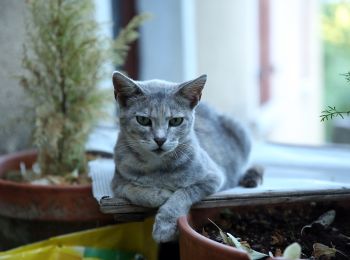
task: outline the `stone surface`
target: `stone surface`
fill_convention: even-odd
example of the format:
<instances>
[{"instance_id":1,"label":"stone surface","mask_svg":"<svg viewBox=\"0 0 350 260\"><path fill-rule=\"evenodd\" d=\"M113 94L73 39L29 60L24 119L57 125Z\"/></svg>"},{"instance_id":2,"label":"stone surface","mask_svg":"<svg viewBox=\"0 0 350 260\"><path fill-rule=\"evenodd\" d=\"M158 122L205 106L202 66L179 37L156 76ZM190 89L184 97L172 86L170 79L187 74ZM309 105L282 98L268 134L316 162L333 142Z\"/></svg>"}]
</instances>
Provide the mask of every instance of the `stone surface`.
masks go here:
<instances>
[{"instance_id":1,"label":"stone surface","mask_svg":"<svg viewBox=\"0 0 350 260\"><path fill-rule=\"evenodd\" d=\"M30 135L31 123L28 119L32 116L32 111L28 110L29 101L20 85L16 76L21 73L21 65L22 45L25 39L25 34L26 12L26 5L24 0L1 0L0 3L0 88L0 154L6 153L22 149L28 147L30 143Z\"/></svg>"}]
</instances>

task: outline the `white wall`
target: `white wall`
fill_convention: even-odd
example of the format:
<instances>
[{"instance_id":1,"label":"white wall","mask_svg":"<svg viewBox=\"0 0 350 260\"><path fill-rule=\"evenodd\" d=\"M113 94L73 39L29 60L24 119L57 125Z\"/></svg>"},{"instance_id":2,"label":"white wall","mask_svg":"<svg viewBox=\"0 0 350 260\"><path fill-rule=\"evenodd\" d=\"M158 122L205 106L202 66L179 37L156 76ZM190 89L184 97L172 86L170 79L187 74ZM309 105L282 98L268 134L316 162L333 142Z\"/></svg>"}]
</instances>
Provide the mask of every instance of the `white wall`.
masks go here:
<instances>
[{"instance_id":1,"label":"white wall","mask_svg":"<svg viewBox=\"0 0 350 260\"><path fill-rule=\"evenodd\" d=\"M171 0L156 0L152 1L146 0L138 0L138 6L139 12L148 12L152 14L152 19L144 23L145 24L141 27L140 54L140 80L157 78L176 82L185 80L184 65L184 53L183 36L184 36L182 24L182 9L183 1Z\"/></svg>"},{"instance_id":2,"label":"white wall","mask_svg":"<svg viewBox=\"0 0 350 260\"><path fill-rule=\"evenodd\" d=\"M212 104L220 110L231 114L235 114L244 119L249 118L251 107L256 105L257 96L252 97L250 93L256 93L257 83L257 33L256 22L257 2L253 0L242 1L222 0L215 1L209 0L157 0L153 1L139 0L139 10L153 13L153 20L145 23L141 30L142 35L141 42L141 79L159 78L172 81L181 81L188 80L202 74L208 74L208 81L202 98Z\"/></svg>"},{"instance_id":3,"label":"white wall","mask_svg":"<svg viewBox=\"0 0 350 260\"><path fill-rule=\"evenodd\" d=\"M321 144L323 139L322 124L319 119L321 108L320 104L322 92L321 75L321 51L320 47L321 43L319 35L319 3L315 0L306 1L302 0L285 1L271 0L271 59L273 71L271 78L272 95L270 103L257 112L257 123L261 128L261 134L272 141L280 142L310 144Z\"/></svg>"},{"instance_id":4,"label":"white wall","mask_svg":"<svg viewBox=\"0 0 350 260\"><path fill-rule=\"evenodd\" d=\"M251 119L252 112L258 104L258 58L257 1L253 0L240 1L236 0L220 0L216 1L206 0L197 0L196 5L197 61L198 71L204 73L208 73L208 82L203 95L204 99L208 101L223 111L241 118L247 120Z\"/></svg>"},{"instance_id":5,"label":"white wall","mask_svg":"<svg viewBox=\"0 0 350 260\"><path fill-rule=\"evenodd\" d=\"M272 68L271 83L271 99L269 103L261 107L259 103L259 63L258 0L180 0L139 0L139 10L153 12L154 20L146 23L142 29L141 54L141 79L160 78L173 81L183 81L204 73L208 74L208 81L202 98L220 110L246 121L255 131L258 137L279 142L317 144L322 142L322 126L319 121L320 106L322 89L321 82L321 59L320 40L318 32L319 1L291 0L287 1L271 0L270 43Z\"/></svg>"}]
</instances>

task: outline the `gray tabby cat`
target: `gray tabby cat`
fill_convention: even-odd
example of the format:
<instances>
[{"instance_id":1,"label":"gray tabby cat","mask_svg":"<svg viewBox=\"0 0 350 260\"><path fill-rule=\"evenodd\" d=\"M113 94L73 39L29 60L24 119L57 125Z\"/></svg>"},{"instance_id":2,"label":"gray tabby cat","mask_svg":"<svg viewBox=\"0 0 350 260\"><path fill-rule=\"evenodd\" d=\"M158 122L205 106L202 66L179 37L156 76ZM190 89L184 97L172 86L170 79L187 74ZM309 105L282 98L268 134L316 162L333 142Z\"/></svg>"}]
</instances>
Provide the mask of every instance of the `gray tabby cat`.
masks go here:
<instances>
[{"instance_id":1,"label":"gray tabby cat","mask_svg":"<svg viewBox=\"0 0 350 260\"><path fill-rule=\"evenodd\" d=\"M125 198L134 204L149 207L159 207L153 228L153 238L158 242L167 242L177 238L177 217L187 214L192 204L215 192L238 185L240 180L248 182L248 186L256 186L256 181L249 184L249 178L241 178L244 172L251 145L249 137L243 128L235 121L217 113L205 104L199 104L202 91L206 81L206 74L198 78L181 84L158 80L142 81L135 81L118 72L113 72L113 79L115 96L120 108L120 131L115 149L115 161L116 167L112 187L116 197Z\"/></svg>"}]
</instances>

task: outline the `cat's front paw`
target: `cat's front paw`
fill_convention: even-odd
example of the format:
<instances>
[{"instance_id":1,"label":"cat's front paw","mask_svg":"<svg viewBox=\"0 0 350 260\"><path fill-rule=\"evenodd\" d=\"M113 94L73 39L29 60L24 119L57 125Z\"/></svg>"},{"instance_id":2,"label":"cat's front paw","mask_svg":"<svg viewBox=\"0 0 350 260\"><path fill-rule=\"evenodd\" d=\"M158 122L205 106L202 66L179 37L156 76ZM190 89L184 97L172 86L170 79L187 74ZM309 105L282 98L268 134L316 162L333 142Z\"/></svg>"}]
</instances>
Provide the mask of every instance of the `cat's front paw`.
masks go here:
<instances>
[{"instance_id":1,"label":"cat's front paw","mask_svg":"<svg viewBox=\"0 0 350 260\"><path fill-rule=\"evenodd\" d=\"M172 191L165 189L156 189L151 193L149 195L149 199L148 197L145 201L145 198L138 198L144 201L144 206L149 207L156 208L162 206L170 197L173 193Z\"/></svg>"},{"instance_id":2,"label":"cat's front paw","mask_svg":"<svg viewBox=\"0 0 350 260\"><path fill-rule=\"evenodd\" d=\"M177 221L176 217L173 216L167 212L161 211L160 210L156 216L155 221L155 222L153 226L153 230L152 234L153 238L156 242L161 243L168 242L176 240L178 236Z\"/></svg>"},{"instance_id":3,"label":"cat's front paw","mask_svg":"<svg viewBox=\"0 0 350 260\"><path fill-rule=\"evenodd\" d=\"M157 206L161 206L162 205L172 196L173 192L169 190L165 189L159 189L157 194L156 197L157 199L155 200L159 203L158 204Z\"/></svg>"}]
</instances>

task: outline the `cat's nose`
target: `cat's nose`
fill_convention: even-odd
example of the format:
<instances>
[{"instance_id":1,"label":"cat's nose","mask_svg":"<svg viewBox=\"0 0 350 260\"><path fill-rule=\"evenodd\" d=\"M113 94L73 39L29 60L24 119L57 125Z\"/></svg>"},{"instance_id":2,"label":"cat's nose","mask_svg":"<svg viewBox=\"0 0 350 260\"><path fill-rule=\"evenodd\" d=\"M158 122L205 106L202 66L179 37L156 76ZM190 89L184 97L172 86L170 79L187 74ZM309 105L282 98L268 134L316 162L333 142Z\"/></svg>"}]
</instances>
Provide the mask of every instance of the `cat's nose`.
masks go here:
<instances>
[{"instance_id":1,"label":"cat's nose","mask_svg":"<svg viewBox=\"0 0 350 260\"><path fill-rule=\"evenodd\" d=\"M154 138L154 140L158 145L160 147L165 143L166 139L167 138Z\"/></svg>"}]
</instances>

